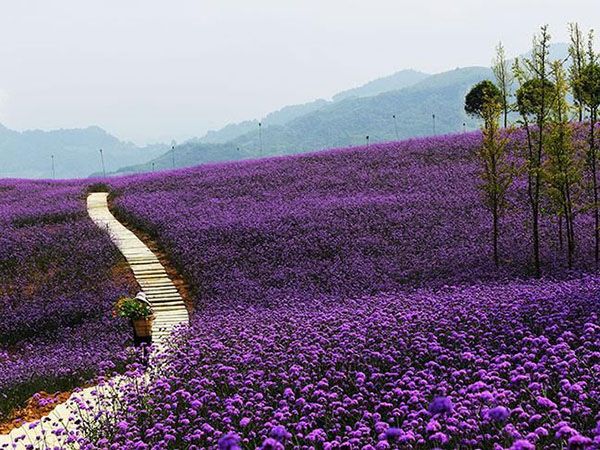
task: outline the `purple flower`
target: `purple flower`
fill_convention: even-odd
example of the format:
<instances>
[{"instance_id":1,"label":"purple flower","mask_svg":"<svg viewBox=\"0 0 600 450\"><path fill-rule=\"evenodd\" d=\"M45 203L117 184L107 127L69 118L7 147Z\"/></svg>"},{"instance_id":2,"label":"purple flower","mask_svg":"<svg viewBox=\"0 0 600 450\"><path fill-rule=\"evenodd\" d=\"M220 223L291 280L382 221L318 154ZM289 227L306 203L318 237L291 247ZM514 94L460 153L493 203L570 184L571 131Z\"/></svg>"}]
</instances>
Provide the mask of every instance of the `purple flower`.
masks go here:
<instances>
[{"instance_id":1,"label":"purple flower","mask_svg":"<svg viewBox=\"0 0 600 450\"><path fill-rule=\"evenodd\" d=\"M277 440L278 441L283 443L285 440L291 438L291 433L287 432L286 428L280 425L278 425L273 427L269 433L270 437Z\"/></svg>"},{"instance_id":2,"label":"purple flower","mask_svg":"<svg viewBox=\"0 0 600 450\"><path fill-rule=\"evenodd\" d=\"M441 396L435 398L430 404L428 410L431 414L450 414L453 410L453 404L450 398Z\"/></svg>"},{"instance_id":3,"label":"purple flower","mask_svg":"<svg viewBox=\"0 0 600 450\"><path fill-rule=\"evenodd\" d=\"M506 408L502 406L498 406L496 407L491 409L487 411L487 416L491 421L498 422L502 422L506 421L510 414L509 410Z\"/></svg>"},{"instance_id":4,"label":"purple flower","mask_svg":"<svg viewBox=\"0 0 600 450\"><path fill-rule=\"evenodd\" d=\"M524 175L518 179L508 197L511 207L502 218L501 266L498 270L490 259L489 216L481 200L476 153L482 137L475 133L376 145L368 151L343 149L324 153L190 168L169 173L122 177L108 180L115 193L113 209L120 217L158 239L175 267L183 268L194 311L189 327L170 336L165 354L157 357L157 374L141 391L134 381L119 387L123 409L110 412L116 429L81 437L81 448L134 447L138 441L162 450L189 444L191 450L216 447L222 430L239 429L240 439L221 439L223 447L250 447L256 444L332 448L447 446L445 439L470 448L493 448L499 439L490 430L490 421L512 442L524 439L557 448L580 435L600 440L591 423L598 391L593 381L598 360L600 277L584 270L593 267L593 253L579 252L575 271L566 271L564 256L558 251L557 222L550 214L539 217L545 280L527 279L529 238ZM82 197L89 181L33 182L0 179L0 275L4 289L0 294L0 309L7 315L0 323L0 342L10 341L10 351L0 348L0 392L19 392L23 402L38 389L29 380L47 380L47 387L75 384L98 371L128 371L126 357L116 355L128 345L129 330L109 318L113 299L136 287L117 269L123 263L111 239L89 222ZM593 215L581 210L575 229L579 248L593 248ZM549 380L560 380L545 398Z\"/></svg>"},{"instance_id":5,"label":"purple flower","mask_svg":"<svg viewBox=\"0 0 600 450\"><path fill-rule=\"evenodd\" d=\"M510 450L535 450L535 445L530 443L529 441L520 439L514 442L512 446L511 445Z\"/></svg>"},{"instance_id":6,"label":"purple flower","mask_svg":"<svg viewBox=\"0 0 600 450\"><path fill-rule=\"evenodd\" d=\"M539 406L546 408L552 409L557 407L557 405L552 401L546 397L540 396L537 397L537 402Z\"/></svg>"},{"instance_id":7,"label":"purple flower","mask_svg":"<svg viewBox=\"0 0 600 450\"><path fill-rule=\"evenodd\" d=\"M240 439L238 435L232 432L231 432L222 436L218 441L218 446L219 450L241 450Z\"/></svg>"},{"instance_id":8,"label":"purple flower","mask_svg":"<svg viewBox=\"0 0 600 450\"><path fill-rule=\"evenodd\" d=\"M580 435L576 435L568 438L568 450L584 450L590 446L591 446L593 442L592 439Z\"/></svg>"},{"instance_id":9,"label":"purple flower","mask_svg":"<svg viewBox=\"0 0 600 450\"><path fill-rule=\"evenodd\" d=\"M437 432L430 436L430 440L433 441L438 442L441 444L446 444L449 440L447 435L441 432Z\"/></svg>"},{"instance_id":10,"label":"purple flower","mask_svg":"<svg viewBox=\"0 0 600 450\"><path fill-rule=\"evenodd\" d=\"M385 439L389 441L395 441L400 439L405 434L403 430L399 428L389 427L385 432Z\"/></svg>"},{"instance_id":11,"label":"purple flower","mask_svg":"<svg viewBox=\"0 0 600 450\"><path fill-rule=\"evenodd\" d=\"M263 443L261 447L260 446L261 450L282 450L285 448L283 444L279 441L275 439L271 438L267 438Z\"/></svg>"},{"instance_id":12,"label":"purple flower","mask_svg":"<svg viewBox=\"0 0 600 450\"><path fill-rule=\"evenodd\" d=\"M245 417L240 420L239 424L241 427L245 427L249 425L251 421L251 419L247 417Z\"/></svg>"}]
</instances>

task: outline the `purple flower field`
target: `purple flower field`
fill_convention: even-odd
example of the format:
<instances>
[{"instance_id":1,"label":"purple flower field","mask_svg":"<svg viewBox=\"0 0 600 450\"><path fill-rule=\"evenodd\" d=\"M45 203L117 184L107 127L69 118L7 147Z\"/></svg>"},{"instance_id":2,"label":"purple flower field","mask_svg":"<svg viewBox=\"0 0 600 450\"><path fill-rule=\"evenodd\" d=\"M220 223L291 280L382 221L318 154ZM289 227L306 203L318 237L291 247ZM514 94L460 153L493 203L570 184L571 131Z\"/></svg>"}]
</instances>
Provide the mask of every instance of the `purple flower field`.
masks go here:
<instances>
[{"instance_id":1,"label":"purple flower field","mask_svg":"<svg viewBox=\"0 0 600 450\"><path fill-rule=\"evenodd\" d=\"M3 180L0 184L0 278L0 309L2 316L0 323L0 420L14 408L35 393L43 390L50 392L71 389L90 379L102 369L124 362L120 351L126 346L128 334L122 325L110 318L111 304L118 295L136 291L130 277L114 272L121 262L120 255L107 236L88 219L85 207L85 186L81 183L52 183Z\"/></svg>"},{"instance_id":2,"label":"purple flower field","mask_svg":"<svg viewBox=\"0 0 600 450\"><path fill-rule=\"evenodd\" d=\"M110 179L116 215L156 238L192 288L196 307L190 328L179 333L145 391L136 384L125 388L125 403L85 426L80 442L85 449L336 449L504 449L600 449L600 280L592 271L590 218L582 212L577 219L577 266L569 272L558 242L557 223L549 216L542 217L544 279L534 280L529 277L530 247L522 180L510 191L510 209L502 221L501 268L497 271L491 258L490 222L477 189L477 163L473 155L481 136L472 133L256 161L210 165L178 171ZM63 271L72 264L86 289L98 297L97 325L108 324L109 304L125 286L116 284L108 274L118 259L115 248L82 214L85 181L52 185L47 195L32 187L1 195L31 197L32 206L16 201L11 216L27 223L30 216L45 222L43 235L74 222L70 239L50 241ZM63 285L52 294L52 302L88 308L89 304L61 301L70 291ZM114 327L107 332L116 348L125 345L125 335ZM20 337L41 353L47 347L41 338ZM54 200L51 208L35 215L45 194ZM90 269L106 274L89 284ZM31 296L32 311L40 311L41 299ZM100 351L85 363L109 359ZM88 233L92 243L88 249L79 239ZM10 233L24 233L28 226L13 226Z\"/></svg>"},{"instance_id":3,"label":"purple flower field","mask_svg":"<svg viewBox=\"0 0 600 450\"><path fill-rule=\"evenodd\" d=\"M394 143L256 162L207 166L164 174L128 177L112 181L117 215L155 235L194 288L197 310L191 329L179 337L164 367L145 394L133 389L128 395L128 407L109 415L109 425L94 430L85 448L101 448L109 441L113 448L191 449L202 448L474 448L597 448L600 444L599 279L584 272L590 268L590 220L582 214L578 221L578 270L569 273L558 245L556 223L546 216L542 226L545 281L528 280L529 243L521 180L511 192L511 209L503 221L503 268L497 272L491 261L489 222L478 193L474 151L480 140L478 133Z\"/></svg>"},{"instance_id":4,"label":"purple flower field","mask_svg":"<svg viewBox=\"0 0 600 450\"><path fill-rule=\"evenodd\" d=\"M537 282L426 291L334 301L319 299L301 303L288 298L264 307L198 312L192 329L180 336L166 362L168 369L158 376L144 396L131 387L128 408L117 415L112 433L105 434L113 449L146 448L214 448L225 432L237 433L241 448L257 448L277 430L285 430L281 443L290 448L507 448L522 438L542 448L584 448L573 445L577 440L591 444L594 434L600 440L600 430L596 429L600 391L600 332L597 311L600 283L595 277L566 282ZM264 444L261 448L283 448L278 441ZM86 448L102 448L102 442Z\"/></svg>"},{"instance_id":5,"label":"purple flower field","mask_svg":"<svg viewBox=\"0 0 600 450\"><path fill-rule=\"evenodd\" d=\"M501 255L505 263L498 272L491 259L490 221L476 187L478 168L474 153L481 140L478 132L445 137L427 138L354 149L344 149L301 156L235 164L207 166L174 172L170 175L149 175L122 179L112 183L116 190L115 210L120 216L157 237L197 291L197 301L204 307L249 301L254 304L288 296L309 298L315 295L330 295L336 298L395 290L402 286L439 286L527 276L530 253L527 210L524 201L524 186L516 186L511 194L511 210L502 223ZM543 260L546 271L554 276L564 276L565 258L558 248L557 224L547 216L541 228L544 239ZM592 231L585 215L581 215L577 232L580 270L589 266Z\"/></svg>"}]
</instances>

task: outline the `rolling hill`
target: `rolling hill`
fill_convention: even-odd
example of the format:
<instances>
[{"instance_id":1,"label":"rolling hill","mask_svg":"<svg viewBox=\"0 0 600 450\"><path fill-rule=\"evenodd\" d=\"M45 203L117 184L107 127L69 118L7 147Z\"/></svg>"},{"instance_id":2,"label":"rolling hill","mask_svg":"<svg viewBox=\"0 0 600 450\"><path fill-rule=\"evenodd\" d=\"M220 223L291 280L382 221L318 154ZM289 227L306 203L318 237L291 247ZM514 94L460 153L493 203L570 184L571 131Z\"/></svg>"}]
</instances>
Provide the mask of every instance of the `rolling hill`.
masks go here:
<instances>
[{"instance_id":1,"label":"rolling hill","mask_svg":"<svg viewBox=\"0 0 600 450\"><path fill-rule=\"evenodd\" d=\"M407 68L391 75L374 80L360 86L343 91L333 96L331 101L335 102L350 98L355 98L373 96L389 91L401 89L416 84L430 75ZM262 119L262 123L268 126L283 125L301 116L314 112L331 103L323 99L318 99L308 103L286 106L274 112L270 113ZM225 143L257 129L259 120L255 119L228 125L218 130L208 131L206 135L196 141L200 143Z\"/></svg>"},{"instance_id":2,"label":"rolling hill","mask_svg":"<svg viewBox=\"0 0 600 450\"><path fill-rule=\"evenodd\" d=\"M106 170L110 172L125 164L133 164L148 160L165 152L168 147L164 145L153 145L141 148L131 143L121 141L104 130L94 126L83 129L62 129L49 131L31 130L20 132L12 130L0 125L0 177L15 178L52 178L52 166L51 155L54 155L55 178L87 177L90 173L102 170L99 149L103 149Z\"/></svg>"},{"instance_id":3,"label":"rolling hill","mask_svg":"<svg viewBox=\"0 0 600 450\"><path fill-rule=\"evenodd\" d=\"M435 114L435 133L456 132L462 130L465 123L468 129L476 128L476 122L465 114L462 106L465 93L473 84L492 76L491 69L483 67L469 67L427 76L420 81L403 88L384 92L377 95L360 97L358 93L376 92L372 86L363 90L354 90L354 95L344 95L341 100L320 103L318 108L283 123L272 124L265 118L260 136L257 124L247 126L252 130L227 142L215 144L191 142L176 148L176 167L185 167L210 162L251 158L269 155L281 155L299 153L317 149L365 144L367 134L371 142L380 142L432 134L434 125L432 114ZM167 153L146 164L124 167L119 173L147 172L154 164L155 170L173 168L172 155ZM375 85L383 86L383 82ZM420 76L414 75L413 80Z\"/></svg>"}]
</instances>

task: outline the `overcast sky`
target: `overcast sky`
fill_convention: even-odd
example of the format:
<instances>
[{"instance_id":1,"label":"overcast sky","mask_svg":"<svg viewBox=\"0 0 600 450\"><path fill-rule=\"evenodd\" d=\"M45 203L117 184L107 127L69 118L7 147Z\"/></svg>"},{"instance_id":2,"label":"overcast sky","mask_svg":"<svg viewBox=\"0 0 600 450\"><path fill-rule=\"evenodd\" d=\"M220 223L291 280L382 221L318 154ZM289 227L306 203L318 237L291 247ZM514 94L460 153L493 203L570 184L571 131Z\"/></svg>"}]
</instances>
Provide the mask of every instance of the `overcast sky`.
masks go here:
<instances>
[{"instance_id":1,"label":"overcast sky","mask_svg":"<svg viewBox=\"0 0 600 450\"><path fill-rule=\"evenodd\" d=\"M472 65L489 65L496 42L502 40L510 55L528 50L532 35L542 23L549 23L555 41L567 41L567 22L577 21L585 28L600 24L599 0L347 0L163 0L26 0L0 0L0 123L16 130L66 128L98 125L122 139L143 143L186 139L230 122L260 117L284 105L330 97L337 92L407 67L432 72Z\"/></svg>"}]
</instances>

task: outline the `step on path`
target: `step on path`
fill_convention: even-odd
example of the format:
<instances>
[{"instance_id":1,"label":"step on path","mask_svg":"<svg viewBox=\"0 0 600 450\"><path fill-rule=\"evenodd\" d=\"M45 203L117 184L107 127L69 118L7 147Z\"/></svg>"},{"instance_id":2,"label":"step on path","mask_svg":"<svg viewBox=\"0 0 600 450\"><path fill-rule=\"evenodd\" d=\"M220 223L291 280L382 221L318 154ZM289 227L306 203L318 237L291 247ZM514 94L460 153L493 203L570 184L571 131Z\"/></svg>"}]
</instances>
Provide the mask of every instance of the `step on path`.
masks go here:
<instances>
[{"instance_id":1,"label":"step on path","mask_svg":"<svg viewBox=\"0 0 600 450\"><path fill-rule=\"evenodd\" d=\"M108 193L89 193L87 200L88 214L96 225L106 230L130 266L137 281L150 303L156 317L153 327L153 341L158 350L163 349L166 339L175 327L189 323L189 315L181 296L157 257L136 235L117 220L108 208ZM29 448L40 450L69 448L65 441L68 432L73 430L72 419L77 410L77 401L93 402L98 392L114 390L122 380L111 380L105 387L95 386L81 390L65 402L59 405L45 417L40 420L25 424L13 430L7 435L0 435L0 449L25 450ZM61 427L65 432L60 437L51 431Z\"/></svg>"}]
</instances>

